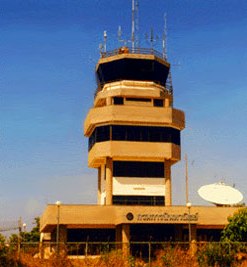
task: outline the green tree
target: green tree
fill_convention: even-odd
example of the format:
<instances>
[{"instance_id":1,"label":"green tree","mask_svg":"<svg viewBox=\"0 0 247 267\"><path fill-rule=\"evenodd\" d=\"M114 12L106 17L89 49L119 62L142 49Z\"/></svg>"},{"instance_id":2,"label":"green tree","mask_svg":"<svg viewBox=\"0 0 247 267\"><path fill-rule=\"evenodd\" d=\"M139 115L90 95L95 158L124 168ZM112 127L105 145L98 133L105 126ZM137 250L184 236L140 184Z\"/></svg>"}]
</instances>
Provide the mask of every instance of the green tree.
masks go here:
<instances>
[{"instance_id":1,"label":"green tree","mask_svg":"<svg viewBox=\"0 0 247 267\"><path fill-rule=\"evenodd\" d=\"M14 251L18 249L17 248L19 238L17 234L11 234L8 240L10 251Z\"/></svg>"},{"instance_id":2,"label":"green tree","mask_svg":"<svg viewBox=\"0 0 247 267\"><path fill-rule=\"evenodd\" d=\"M1 255L6 253L6 251L5 238L0 232L0 251Z\"/></svg>"},{"instance_id":3,"label":"green tree","mask_svg":"<svg viewBox=\"0 0 247 267\"><path fill-rule=\"evenodd\" d=\"M228 224L224 229L222 232L221 240L225 242L231 241L232 242L247 242L247 207L243 207L245 208L240 208L238 211L228 218Z\"/></svg>"},{"instance_id":4,"label":"green tree","mask_svg":"<svg viewBox=\"0 0 247 267\"><path fill-rule=\"evenodd\" d=\"M39 242L40 238L40 234L39 230L40 226L40 219L41 218L38 217L34 218L34 223L35 225L30 232L22 232L21 234L21 238L22 242Z\"/></svg>"},{"instance_id":5,"label":"green tree","mask_svg":"<svg viewBox=\"0 0 247 267\"><path fill-rule=\"evenodd\" d=\"M23 242L28 242L30 243L35 242L39 242L40 238L40 234L39 230L40 224L40 219L41 218L37 217L35 218L34 219L34 225L35 225L30 232L22 231L20 234L20 241ZM18 234L12 234L9 238L9 243L11 248L13 248L17 246L19 237ZM1 240L0 242L1 244Z\"/></svg>"},{"instance_id":6,"label":"green tree","mask_svg":"<svg viewBox=\"0 0 247 267\"><path fill-rule=\"evenodd\" d=\"M10 254L9 251L9 249L7 245L6 244L6 240L4 236L0 233L0 266L8 267L13 266L13 267L16 266L13 259Z\"/></svg>"}]
</instances>

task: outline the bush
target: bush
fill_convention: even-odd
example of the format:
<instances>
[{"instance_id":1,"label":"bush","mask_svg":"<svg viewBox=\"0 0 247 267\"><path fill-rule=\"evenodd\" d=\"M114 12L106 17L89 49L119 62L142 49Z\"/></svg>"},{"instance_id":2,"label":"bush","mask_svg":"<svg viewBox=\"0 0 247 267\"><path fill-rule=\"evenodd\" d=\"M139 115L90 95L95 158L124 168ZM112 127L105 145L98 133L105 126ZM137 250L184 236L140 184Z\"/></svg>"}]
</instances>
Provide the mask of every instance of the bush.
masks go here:
<instances>
[{"instance_id":1,"label":"bush","mask_svg":"<svg viewBox=\"0 0 247 267\"><path fill-rule=\"evenodd\" d=\"M167 247L165 248L160 250L156 252L156 259L152 262L152 266L159 267L182 267L180 266L187 267L197 267L198 265L196 259L191 255L190 251L182 250L181 248L177 247Z\"/></svg>"},{"instance_id":2,"label":"bush","mask_svg":"<svg viewBox=\"0 0 247 267\"><path fill-rule=\"evenodd\" d=\"M235 253L231 248L231 247L230 243L210 243L201 248L197 253L197 257L198 263L200 267L212 267L216 266L221 267L232 267L235 260Z\"/></svg>"},{"instance_id":3,"label":"bush","mask_svg":"<svg viewBox=\"0 0 247 267\"><path fill-rule=\"evenodd\" d=\"M228 224L224 229L222 232L221 241L243 242L247 242L247 209L246 207L244 208L240 208L238 211L228 218Z\"/></svg>"}]
</instances>

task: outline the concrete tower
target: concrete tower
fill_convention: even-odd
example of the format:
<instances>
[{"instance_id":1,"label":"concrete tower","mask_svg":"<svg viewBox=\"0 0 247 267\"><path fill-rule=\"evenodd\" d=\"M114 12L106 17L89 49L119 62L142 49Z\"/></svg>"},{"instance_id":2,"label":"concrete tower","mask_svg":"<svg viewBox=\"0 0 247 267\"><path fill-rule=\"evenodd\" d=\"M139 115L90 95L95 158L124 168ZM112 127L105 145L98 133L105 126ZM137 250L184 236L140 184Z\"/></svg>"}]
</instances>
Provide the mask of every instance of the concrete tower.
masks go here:
<instances>
[{"instance_id":1,"label":"concrete tower","mask_svg":"<svg viewBox=\"0 0 247 267\"><path fill-rule=\"evenodd\" d=\"M89 111L84 124L84 133L89 139L88 166L98 169L98 204L107 205L141 205L168 206L172 205L172 195L171 166L180 160L180 132L185 126L184 112L173 108L173 93L166 87L170 66L161 54L151 49L131 49L124 47L113 51L101 53L101 57L96 67L97 89L95 93L94 105Z\"/></svg>"},{"instance_id":2,"label":"concrete tower","mask_svg":"<svg viewBox=\"0 0 247 267\"><path fill-rule=\"evenodd\" d=\"M222 207L172 206L172 189L171 166L181 159L180 133L185 126L185 117L183 112L173 108L173 92L171 84L171 73L166 51L166 22L164 28L162 54L153 49L154 37L152 32L150 40L152 44L150 49L139 48L136 36L136 26L137 0L132 0L132 24L131 49L124 46L112 51L106 51L106 32L104 32L104 43L96 69L97 88L95 93L93 106L89 111L84 123L84 135L89 138L88 155L88 166L98 170L98 205L76 205L70 204L54 205L48 205L40 220L41 240L45 245L49 241L59 241L65 244L72 242L80 242L76 249L72 249L69 255L94 255L102 250L102 242L109 244L109 248L122 248L123 253L147 257L153 250L151 242L203 240L219 240L220 232L227 223L227 217L237 211L237 207ZM141 243L134 242L147 242L149 250ZM119 34L119 40L127 44L121 37L121 28ZM98 242L91 246L87 244L91 242ZM49 251L52 251L52 243L50 243ZM57 242L57 251L59 251L59 242ZM155 242L155 250L158 248Z\"/></svg>"}]
</instances>

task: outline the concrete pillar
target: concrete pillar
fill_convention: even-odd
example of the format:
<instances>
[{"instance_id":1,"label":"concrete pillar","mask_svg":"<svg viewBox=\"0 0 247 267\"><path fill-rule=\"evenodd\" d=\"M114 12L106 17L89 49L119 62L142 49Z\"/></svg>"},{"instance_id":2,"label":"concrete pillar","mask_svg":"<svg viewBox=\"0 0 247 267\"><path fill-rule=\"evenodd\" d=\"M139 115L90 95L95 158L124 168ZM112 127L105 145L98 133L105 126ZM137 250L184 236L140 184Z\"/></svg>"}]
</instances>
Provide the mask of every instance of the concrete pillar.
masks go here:
<instances>
[{"instance_id":1,"label":"concrete pillar","mask_svg":"<svg viewBox=\"0 0 247 267\"><path fill-rule=\"evenodd\" d=\"M196 239L197 235L196 226L197 225L193 224L191 226L191 239L190 248L190 252L192 256L195 256L197 251L197 243L196 241L197 237Z\"/></svg>"},{"instance_id":2,"label":"concrete pillar","mask_svg":"<svg viewBox=\"0 0 247 267\"><path fill-rule=\"evenodd\" d=\"M171 165L170 161L165 161L164 165L165 179L165 206L171 206L172 204L172 193L171 176Z\"/></svg>"},{"instance_id":3,"label":"concrete pillar","mask_svg":"<svg viewBox=\"0 0 247 267\"><path fill-rule=\"evenodd\" d=\"M169 107L170 105L170 103L169 98L165 98L165 107Z\"/></svg>"},{"instance_id":4,"label":"concrete pillar","mask_svg":"<svg viewBox=\"0 0 247 267\"><path fill-rule=\"evenodd\" d=\"M122 249L123 254L127 256L128 256L130 252L129 250L130 232L130 225L126 224L121 224L123 225L117 225L116 228L116 242L118 242L117 247L118 249Z\"/></svg>"},{"instance_id":5,"label":"concrete pillar","mask_svg":"<svg viewBox=\"0 0 247 267\"><path fill-rule=\"evenodd\" d=\"M121 245L122 241L122 225L117 225L116 228L116 232L115 237L116 237L115 241L117 242L116 248L119 249L123 248L122 247L122 243Z\"/></svg>"},{"instance_id":6,"label":"concrete pillar","mask_svg":"<svg viewBox=\"0 0 247 267\"><path fill-rule=\"evenodd\" d=\"M112 98L111 97L107 97L106 100L106 104L107 106L112 104Z\"/></svg>"},{"instance_id":7,"label":"concrete pillar","mask_svg":"<svg viewBox=\"0 0 247 267\"><path fill-rule=\"evenodd\" d=\"M112 176L113 166L112 158L108 157L106 159L106 205L112 205L112 189L113 191L112 184L112 178L113 180Z\"/></svg>"},{"instance_id":8,"label":"concrete pillar","mask_svg":"<svg viewBox=\"0 0 247 267\"><path fill-rule=\"evenodd\" d=\"M98 184L97 199L97 203L100 204L101 204L101 165L98 169Z\"/></svg>"},{"instance_id":9,"label":"concrete pillar","mask_svg":"<svg viewBox=\"0 0 247 267\"><path fill-rule=\"evenodd\" d=\"M44 234L42 231L40 234L39 250L40 258L43 259L44 259L44 251L45 251L43 238Z\"/></svg>"},{"instance_id":10,"label":"concrete pillar","mask_svg":"<svg viewBox=\"0 0 247 267\"><path fill-rule=\"evenodd\" d=\"M45 233L41 232L40 237L40 242L39 246L40 252L40 258L43 259L47 259L51 257L52 253L51 237L51 233Z\"/></svg>"},{"instance_id":11,"label":"concrete pillar","mask_svg":"<svg viewBox=\"0 0 247 267\"><path fill-rule=\"evenodd\" d=\"M129 256L130 252L129 244L130 238L130 225L128 224L122 224L122 244L123 242L122 249L123 253L125 256Z\"/></svg>"}]
</instances>

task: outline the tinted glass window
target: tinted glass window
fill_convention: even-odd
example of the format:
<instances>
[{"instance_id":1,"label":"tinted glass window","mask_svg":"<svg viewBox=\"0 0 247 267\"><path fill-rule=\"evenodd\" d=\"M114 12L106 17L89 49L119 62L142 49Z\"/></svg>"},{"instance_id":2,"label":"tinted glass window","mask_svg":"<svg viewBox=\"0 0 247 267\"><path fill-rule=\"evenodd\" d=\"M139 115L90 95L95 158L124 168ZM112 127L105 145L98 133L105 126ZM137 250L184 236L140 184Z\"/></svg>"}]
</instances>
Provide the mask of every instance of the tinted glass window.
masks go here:
<instances>
[{"instance_id":1,"label":"tinted glass window","mask_svg":"<svg viewBox=\"0 0 247 267\"><path fill-rule=\"evenodd\" d=\"M93 145L97 142L101 142L110 140L110 127L108 126L102 126L95 128L95 129L92 134L89 138L89 150L91 149Z\"/></svg>"},{"instance_id":2,"label":"tinted glass window","mask_svg":"<svg viewBox=\"0 0 247 267\"><path fill-rule=\"evenodd\" d=\"M124 101L123 97L113 97L113 101L114 105L123 105Z\"/></svg>"},{"instance_id":3,"label":"tinted glass window","mask_svg":"<svg viewBox=\"0 0 247 267\"><path fill-rule=\"evenodd\" d=\"M116 177L142 177L155 178L164 177L164 162L145 162L125 161L114 161L113 164L113 176Z\"/></svg>"},{"instance_id":4,"label":"tinted glass window","mask_svg":"<svg viewBox=\"0 0 247 267\"><path fill-rule=\"evenodd\" d=\"M143 98L126 98L127 101L144 102L151 102L151 99Z\"/></svg>"},{"instance_id":5,"label":"tinted glass window","mask_svg":"<svg viewBox=\"0 0 247 267\"><path fill-rule=\"evenodd\" d=\"M163 100L161 99L154 99L154 106L161 107L163 107Z\"/></svg>"},{"instance_id":6,"label":"tinted glass window","mask_svg":"<svg viewBox=\"0 0 247 267\"><path fill-rule=\"evenodd\" d=\"M116 125L110 127L112 127L112 140L126 140L127 138L127 133L124 126Z\"/></svg>"},{"instance_id":7,"label":"tinted glass window","mask_svg":"<svg viewBox=\"0 0 247 267\"><path fill-rule=\"evenodd\" d=\"M121 141L129 141L158 142L170 142L180 146L180 131L176 129L169 127L163 127L141 126L117 125L108 125L106 126L101 126L96 128L92 134L89 139L89 150L97 142L110 141L108 140Z\"/></svg>"},{"instance_id":8,"label":"tinted glass window","mask_svg":"<svg viewBox=\"0 0 247 267\"><path fill-rule=\"evenodd\" d=\"M157 206L164 206L165 202L165 198L161 196L113 196L113 204L122 205L140 205Z\"/></svg>"}]
</instances>

